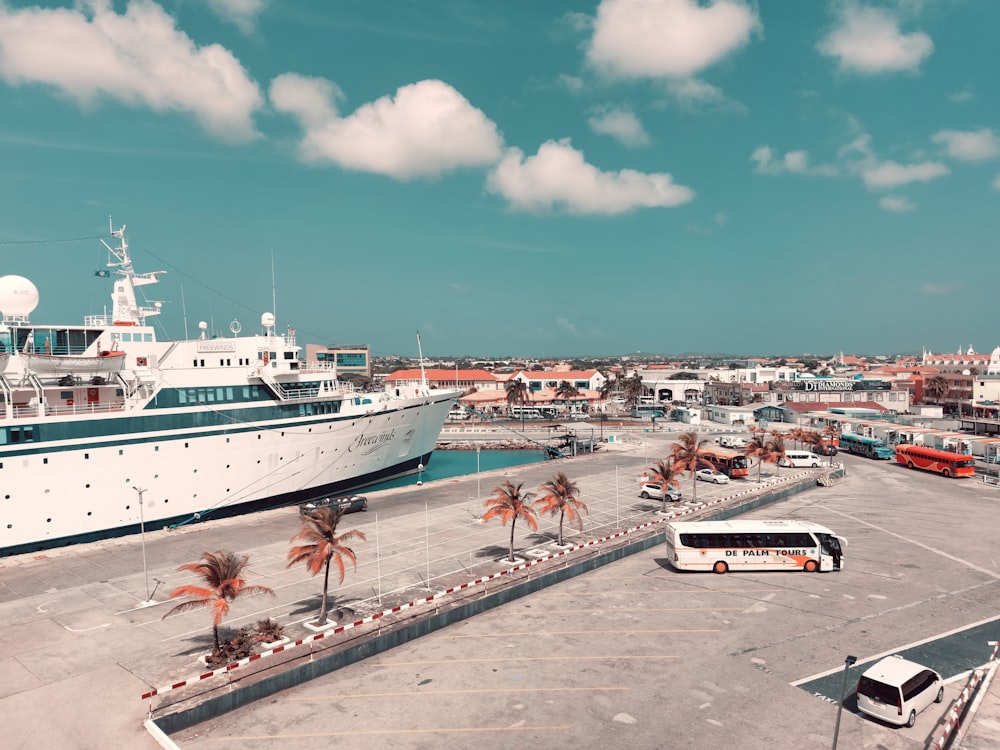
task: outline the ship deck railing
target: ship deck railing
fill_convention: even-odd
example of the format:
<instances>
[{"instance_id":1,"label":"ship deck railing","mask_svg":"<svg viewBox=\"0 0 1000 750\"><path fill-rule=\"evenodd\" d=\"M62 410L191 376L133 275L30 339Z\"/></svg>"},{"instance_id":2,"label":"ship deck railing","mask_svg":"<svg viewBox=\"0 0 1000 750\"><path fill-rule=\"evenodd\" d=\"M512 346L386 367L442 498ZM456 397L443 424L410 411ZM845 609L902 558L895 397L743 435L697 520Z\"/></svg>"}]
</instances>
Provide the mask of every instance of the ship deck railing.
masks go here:
<instances>
[{"instance_id":1,"label":"ship deck railing","mask_svg":"<svg viewBox=\"0 0 1000 750\"><path fill-rule=\"evenodd\" d=\"M124 399L90 404L51 404L46 406L45 412L47 416L70 416L74 415L87 416L124 411ZM14 419L27 418L37 418L39 414L38 405L27 403L15 403L12 410ZM4 419L4 411L0 408L0 419Z\"/></svg>"}]
</instances>

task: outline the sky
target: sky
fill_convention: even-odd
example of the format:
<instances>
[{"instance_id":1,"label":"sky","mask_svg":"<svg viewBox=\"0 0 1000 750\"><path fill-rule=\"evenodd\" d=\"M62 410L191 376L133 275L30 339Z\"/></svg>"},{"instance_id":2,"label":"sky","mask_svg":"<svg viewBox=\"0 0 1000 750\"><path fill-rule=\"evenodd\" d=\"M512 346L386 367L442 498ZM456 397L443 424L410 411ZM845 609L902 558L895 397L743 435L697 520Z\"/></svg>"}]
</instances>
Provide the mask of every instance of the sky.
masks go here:
<instances>
[{"instance_id":1,"label":"sky","mask_svg":"<svg viewBox=\"0 0 1000 750\"><path fill-rule=\"evenodd\" d=\"M413 0L98 0L27 2L0 0L0 275L24 275L40 290L32 323L75 324L109 306L109 282L93 275L108 262L98 238L125 224L137 272L166 270L160 284L140 290L164 307L157 324L163 337L195 336L199 320L223 336L235 319L246 333L259 330L261 313L274 310L280 331L294 326L300 344L369 344L376 355L416 356L418 330L424 356L541 357L709 352L737 355L990 351L997 345L1000 215L1000 91L996 79L1000 3L990 0L833 0L829 2L652 0L581 2Z\"/></svg>"}]
</instances>

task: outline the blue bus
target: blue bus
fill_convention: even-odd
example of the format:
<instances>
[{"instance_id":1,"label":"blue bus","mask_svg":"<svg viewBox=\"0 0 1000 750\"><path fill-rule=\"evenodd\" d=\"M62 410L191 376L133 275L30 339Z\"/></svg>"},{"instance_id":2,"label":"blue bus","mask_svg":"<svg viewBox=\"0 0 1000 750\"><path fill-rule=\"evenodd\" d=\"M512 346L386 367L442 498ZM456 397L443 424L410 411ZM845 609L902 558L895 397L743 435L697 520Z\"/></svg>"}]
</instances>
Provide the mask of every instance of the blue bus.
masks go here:
<instances>
[{"instance_id":1,"label":"blue bus","mask_svg":"<svg viewBox=\"0 0 1000 750\"><path fill-rule=\"evenodd\" d=\"M839 440L839 450L879 460L890 460L895 458L895 451L882 439L847 433L843 433Z\"/></svg>"}]
</instances>

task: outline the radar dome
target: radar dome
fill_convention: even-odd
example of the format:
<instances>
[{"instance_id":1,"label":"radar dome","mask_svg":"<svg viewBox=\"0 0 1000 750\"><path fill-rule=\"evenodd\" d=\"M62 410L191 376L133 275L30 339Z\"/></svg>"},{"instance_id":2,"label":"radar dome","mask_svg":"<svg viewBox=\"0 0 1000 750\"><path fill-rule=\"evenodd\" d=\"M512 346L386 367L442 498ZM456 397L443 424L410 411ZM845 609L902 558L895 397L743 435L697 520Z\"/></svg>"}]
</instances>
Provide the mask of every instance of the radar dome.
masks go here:
<instances>
[{"instance_id":1,"label":"radar dome","mask_svg":"<svg viewBox=\"0 0 1000 750\"><path fill-rule=\"evenodd\" d=\"M275 316L270 312L266 312L261 315L261 325L266 328L274 327L275 323Z\"/></svg>"},{"instance_id":2,"label":"radar dome","mask_svg":"<svg viewBox=\"0 0 1000 750\"><path fill-rule=\"evenodd\" d=\"M0 276L0 311L5 317L26 318L37 306L39 298L38 291L34 284L29 280L23 277L15 275Z\"/></svg>"}]
</instances>

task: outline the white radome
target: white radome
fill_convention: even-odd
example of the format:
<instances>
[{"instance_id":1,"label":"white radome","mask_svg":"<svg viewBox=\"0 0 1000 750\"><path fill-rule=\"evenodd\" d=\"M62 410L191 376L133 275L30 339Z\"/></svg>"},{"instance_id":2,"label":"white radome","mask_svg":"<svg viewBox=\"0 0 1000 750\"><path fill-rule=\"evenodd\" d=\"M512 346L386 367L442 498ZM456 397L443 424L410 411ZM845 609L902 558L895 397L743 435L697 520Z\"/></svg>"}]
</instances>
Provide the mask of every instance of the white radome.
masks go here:
<instances>
[{"instance_id":1,"label":"white radome","mask_svg":"<svg viewBox=\"0 0 1000 750\"><path fill-rule=\"evenodd\" d=\"M37 288L31 281L23 277L15 275L0 276L0 311L5 317L26 318L38 306L39 296Z\"/></svg>"}]
</instances>

